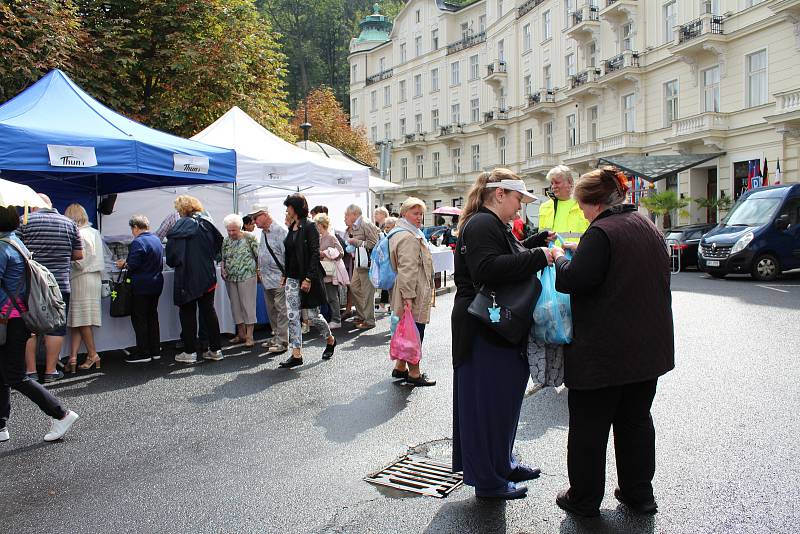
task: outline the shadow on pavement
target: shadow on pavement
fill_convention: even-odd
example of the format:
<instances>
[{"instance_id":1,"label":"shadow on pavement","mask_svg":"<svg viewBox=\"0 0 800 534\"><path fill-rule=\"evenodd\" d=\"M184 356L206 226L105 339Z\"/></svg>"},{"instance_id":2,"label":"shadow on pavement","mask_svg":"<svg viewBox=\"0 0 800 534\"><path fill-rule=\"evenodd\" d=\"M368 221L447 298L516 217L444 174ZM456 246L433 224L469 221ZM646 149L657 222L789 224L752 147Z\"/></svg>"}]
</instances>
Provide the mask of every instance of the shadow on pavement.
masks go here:
<instances>
[{"instance_id":1,"label":"shadow on pavement","mask_svg":"<svg viewBox=\"0 0 800 534\"><path fill-rule=\"evenodd\" d=\"M474 498L464 500L449 502L441 506L437 513L422 533L427 534L448 534L456 532L471 532L485 534L503 534L507 533L506 514L506 501L485 501Z\"/></svg>"},{"instance_id":2,"label":"shadow on pavement","mask_svg":"<svg viewBox=\"0 0 800 534\"><path fill-rule=\"evenodd\" d=\"M392 381L386 380L372 385L362 394L346 404L333 405L320 412L316 418L315 425L326 429L325 436L328 440L340 443L351 442L361 433L386 423L401 412L408 404L410 395L414 388L395 385Z\"/></svg>"},{"instance_id":3,"label":"shadow on pavement","mask_svg":"<svg viewBox=\"0 0 800 534\"><path fill-rule=\"evenodd\" d=\"M567 399L568 393L565 388L558 394L554 388L548 387L527 398L523 403L520 418L520 424L517 435L517 440L528 441L534 441L541 437L551 428L560 428L567 430L569 419Z\"/></svg>"},{"instance_id":4,"label":"shadow on pavement","mask_svg":"<svg viewBox=\"0 0 800 534\"><path fill-rule=\"evenodd\" d=\"M205 404L224 399L230 399L241 398L260 393L266 389L275 385L300 378L301 374L293 370L279 369L265 369L249 373L239 373L231 380L214 388L210 393L189 398L189 402L196 404Z\"/></svg>"},{"instance_id":5,"label":"shadow on pavement","mask_svg":"<svg viewBox=\"0 0 800 534\"><path fill-rule=\"evenodd\" d=\"M655 520L654 516L645 516L629 514L623 505L614 510L601 510L600 518L580 518L567 514L560 524L560 534L650 534L654 533Z\"/></svg>"}]
</instances>

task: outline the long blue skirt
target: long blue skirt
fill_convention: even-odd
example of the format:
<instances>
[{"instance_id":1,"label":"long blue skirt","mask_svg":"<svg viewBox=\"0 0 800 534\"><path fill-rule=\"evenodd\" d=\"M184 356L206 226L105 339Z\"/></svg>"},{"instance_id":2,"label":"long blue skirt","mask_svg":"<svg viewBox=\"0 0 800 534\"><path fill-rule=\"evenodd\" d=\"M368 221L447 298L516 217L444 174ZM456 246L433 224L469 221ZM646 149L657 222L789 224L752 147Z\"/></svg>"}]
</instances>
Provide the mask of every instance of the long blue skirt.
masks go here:
<instances>
[{"instance_id":1,"label":"long blue skirt","mask_svg":"<svg viewBox=\"0 0 800 534\"><path fill-rule=\"evenodd\" d=\"M529 370L524 347L514 348L495 346L478 334L474 340L471 359L454 369L453 458L453 471L463 471L464 483L487 492L504 489L510 473L517 465L512 453L523 399L529 374Z\"/></svg>"}]
</instances>

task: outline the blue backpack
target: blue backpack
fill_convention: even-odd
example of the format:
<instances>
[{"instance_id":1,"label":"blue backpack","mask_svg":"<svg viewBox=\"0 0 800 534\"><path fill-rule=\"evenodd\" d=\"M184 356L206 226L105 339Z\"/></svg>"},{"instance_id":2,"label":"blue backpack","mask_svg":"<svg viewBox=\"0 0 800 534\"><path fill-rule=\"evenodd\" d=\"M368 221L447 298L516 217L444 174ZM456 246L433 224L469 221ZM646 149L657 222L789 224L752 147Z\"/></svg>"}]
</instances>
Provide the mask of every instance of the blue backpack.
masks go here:
<instances>
[{"instance_id":1,"label":"blue backpack","mask_svg":"<svg viewBox=\"0 0 800 534\"><path fill-rule=\"evenodd\" d=\"M401 231L409 231L402 228L394 228L385 236L381 239L371 252L371 265L369 269L369 278L371 283L376 289L389 290L393 287L397 274L392 267L390 262L389 241L390 237Z\"/></svg>"}]
</instances>

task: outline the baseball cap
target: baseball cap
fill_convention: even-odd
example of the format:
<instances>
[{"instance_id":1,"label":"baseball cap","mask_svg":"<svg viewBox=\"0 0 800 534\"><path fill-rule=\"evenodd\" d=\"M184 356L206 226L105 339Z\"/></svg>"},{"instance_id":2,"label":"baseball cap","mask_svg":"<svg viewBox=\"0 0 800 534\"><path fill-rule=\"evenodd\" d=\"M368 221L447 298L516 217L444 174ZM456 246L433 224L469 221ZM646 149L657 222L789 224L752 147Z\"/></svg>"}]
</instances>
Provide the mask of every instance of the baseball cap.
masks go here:
<instances>
[{"instance_id":1,"label":"baseball cap","mask_svg":"<svg viewBox=\"0 0 800 534\"><path fill-rule=\"evenodd\" d=\"M522 195L521 203L531 203L539 199L528 191L523 180L516 180L504 179L498 182L489 182L484 186L487 188L501 188L507 190L520 192Z\"/></svg>"}]
</instances>

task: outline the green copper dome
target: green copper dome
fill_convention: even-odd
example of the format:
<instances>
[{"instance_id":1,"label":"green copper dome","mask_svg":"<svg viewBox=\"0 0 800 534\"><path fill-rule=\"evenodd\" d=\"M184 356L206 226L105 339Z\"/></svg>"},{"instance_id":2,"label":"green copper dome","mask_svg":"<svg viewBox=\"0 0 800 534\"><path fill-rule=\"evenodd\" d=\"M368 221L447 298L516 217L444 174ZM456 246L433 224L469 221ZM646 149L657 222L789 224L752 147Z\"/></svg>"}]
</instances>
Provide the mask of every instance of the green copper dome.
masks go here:
<instances>
[{"instance_id":1,"label":"green copper dome","mask_svg":"<svg viewBox=\"0 0 800 534\"><path fill-rule=\"evenodd\" d=\"M361 30L360 34L356 41L358 43L372 41L383 42L389 40L389 34L392 28L392 22L386 17L380 14L380 6L376 3L373 8L373 14L366 17L359 23Z\"/></svg>"}]
</instances>

